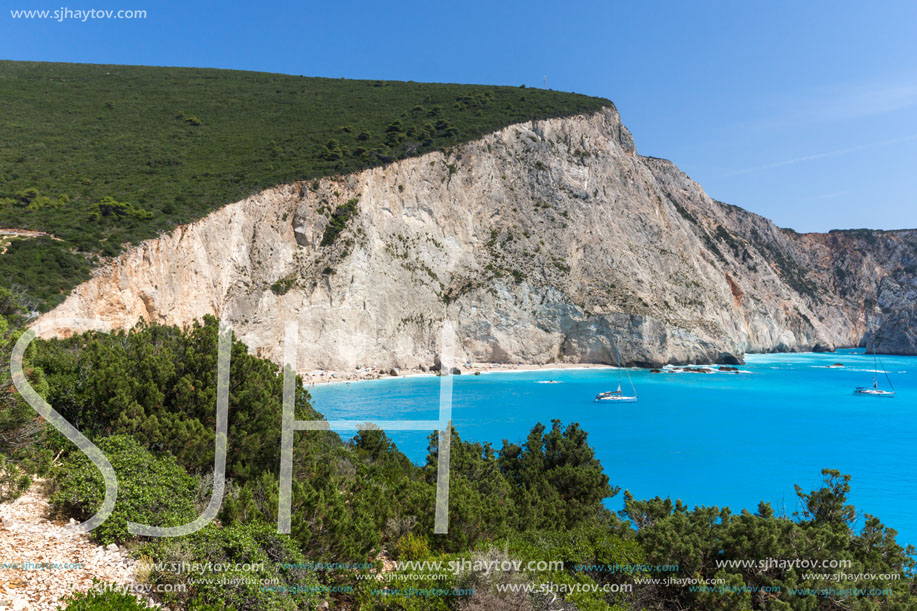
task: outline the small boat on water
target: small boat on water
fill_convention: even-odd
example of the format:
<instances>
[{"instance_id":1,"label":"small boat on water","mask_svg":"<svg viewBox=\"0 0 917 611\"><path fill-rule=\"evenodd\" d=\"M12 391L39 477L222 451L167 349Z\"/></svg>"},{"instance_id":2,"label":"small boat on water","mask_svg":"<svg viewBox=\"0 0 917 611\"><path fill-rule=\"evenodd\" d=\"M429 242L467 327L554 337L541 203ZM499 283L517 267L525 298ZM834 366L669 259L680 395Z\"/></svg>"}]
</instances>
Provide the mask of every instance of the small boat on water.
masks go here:
<instances>
[{"instance_id":1,"label":"small boat on water","mask_svg":"<svg viewBox=\"0 0 917 611\"><path fill-rule=\"evenodd\" d=\"M607 391L597 394L594 401L605 401L628 402L636 402L638 399L636 395L630 396L624 395L619 385L618 390L612 391Z\"/></svg>"},{"instance_id":2,"label":"small boat on water","mask_svg":"<svg viewBox=\"0 0 917 611\"><path fill-rule=\"evenodd\" d=\"M615 350L618 372L619 382L616 390L602 392L596 395L594 401L635 402L638 400L635 388L627 370L621 367L620 356L616 348ZM623 375L626 375L632 390L632 395L625 395L622 390Z\"/></svg>"},{"instance_id":3,"label":"small boat on water","mask_svg":"<svg viewBox=\"0 0 917 611\"><path fill-rule=\"evenodd\" d=\"M873 387L857 387L854 392L854 394L859 395L894 398L895 391L888 391L880 389L879 390L875 384Z\"/></svg>"},{"instance_id":4,"label":"small boat on water","mask_svg":"<svg viewBox=\"0 0 917 611\"><path fill-rule=\"evenodd\" d=\"M883 390L878 387L878 377L880 361L875 351L875 345L873 349L874 359L874 368L873 385L870 387L858 387L854 390L854 394L860 396L865 396L891 398L895 397L895 391L887 372L883 365L881 371L885 376L891 390Z\"/></svg>"}]
</instances>

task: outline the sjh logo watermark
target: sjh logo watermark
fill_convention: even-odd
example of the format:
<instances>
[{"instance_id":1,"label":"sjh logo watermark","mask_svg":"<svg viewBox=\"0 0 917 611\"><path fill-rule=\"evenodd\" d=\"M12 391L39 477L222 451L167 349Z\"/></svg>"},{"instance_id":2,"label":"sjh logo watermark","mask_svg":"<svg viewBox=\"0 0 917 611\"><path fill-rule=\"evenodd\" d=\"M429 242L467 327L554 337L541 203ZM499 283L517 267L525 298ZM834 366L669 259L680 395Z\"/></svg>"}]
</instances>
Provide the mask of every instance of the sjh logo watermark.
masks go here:
<instances>
[{"instance_id":1,"label":"sjh logo watermark","mask_svg":"<svg viewBox=\"0 0 917 611\"><path fill-rule=\"evenodd\" d=\"M454 363L455 337L453 325L447 321L443 322L441 338L439 420L390 420L368 421L338 420L295 420L294 407L296 384L295 378L298 343L298 322L290 321L285 324L284 333L280 476L277 527L278 533L289 534L291 530L291 507L293 436L296 431L403 430L436 430L439 435L434 528L435 535L448 533L449 473L451 439L452 373ZM112 513L117 500L118 480L112 465L103 452L45 401L30 385L23 372L23 356L30 343L39 335L57 329L110 332L110 326L102 321L84 318L60 318L39 322L22 335L11 353L11 373L14 386L32 408L80 449L102 473L105 489L104 501L96 514L84 522L69 527L88 532L100 526ZM218 338L216 419L213 488L209 503L201 515L187 524L171 527L162 527L128 522L128 533L152 537L174 537L192 534L209 524L217 515L225 492L225 474L227 447L229 380L232 331L228 323L221 321Z\"/></svg>"}]
</instances>

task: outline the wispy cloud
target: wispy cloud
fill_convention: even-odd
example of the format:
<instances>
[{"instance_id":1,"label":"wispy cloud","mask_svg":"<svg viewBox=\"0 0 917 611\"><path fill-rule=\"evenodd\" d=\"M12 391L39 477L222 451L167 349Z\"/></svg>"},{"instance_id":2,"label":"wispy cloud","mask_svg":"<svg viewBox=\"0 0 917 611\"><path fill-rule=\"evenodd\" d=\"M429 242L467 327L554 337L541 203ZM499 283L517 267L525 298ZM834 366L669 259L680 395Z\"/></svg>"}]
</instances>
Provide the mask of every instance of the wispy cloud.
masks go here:
<instances>
[{"instance_id":1,"label":"wispy cloud","mask_svg":"<svg viewBox=\"0 0 917 611\"><path fill-rule=\"evenodd\" d=\"M911 76L900 82L888 83L864 83L841 92L835 97L819 101L811 111L812 116L821 120L846 120L887 113L917 106L917 78Z\"/></svg>"},{"instance_id":2,"label":"wispy cloud","mask_svg":"<svg viewBox=\"0 0 917 611\"><path fill-rule=\"evenodd\" d=\"M913 134L908 136L891 139L822 152L810 154L802 156L755 166L740 169L723 174L723 177L730 177L786 166L832 157L837 157L868 149L884 147L913 141L917 141L917 134Z\"/></svg>"},{"instance_id":3,"label":"wispy cloud","mask_svg":"<svg viewBox=\"0 0 917 611\"><path fill-rule=\"evenodd\" d=\"M759 116L739 126L748 129L770 130L777 129L797 129L801 126L818 125L876 117L889 113L917 107L917 73L908 72L865 80L825 85L801 91L775 92L766 105L774 113L767 116Z\"/></svg>"}]
</instances>

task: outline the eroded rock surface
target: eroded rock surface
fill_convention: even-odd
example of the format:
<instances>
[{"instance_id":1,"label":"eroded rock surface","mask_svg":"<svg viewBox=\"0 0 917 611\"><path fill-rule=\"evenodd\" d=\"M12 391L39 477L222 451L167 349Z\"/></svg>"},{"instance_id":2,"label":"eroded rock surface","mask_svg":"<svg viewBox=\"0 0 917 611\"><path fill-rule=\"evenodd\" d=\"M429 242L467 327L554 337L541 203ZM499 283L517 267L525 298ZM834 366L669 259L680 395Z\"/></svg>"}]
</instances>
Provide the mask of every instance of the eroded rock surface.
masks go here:
<instances>
[{"instance_id":1,"label":"eroded rock surface","mask_svg":"<svg viewBox=\"0 0 917 611\"><path fill-rule=\"evenodd\" d=\"M738 363L745 352L819 350L876 341L880 350L914 354L916 232L834 232L827 234L795 234L743 209L715 201L669 161L640 156L614 107L594 114L514 125L446 153L434 153L351 175L277 187L225 207L198 221L135 247L102 268L43 319L72 316L98 318L128 328L139 320L185 325L210 313L228 320L254 353L281 361L285 320L298 320L298 369L413 368L434 363L443 319L453 321L460 338L457 359L498 362L615 362L613 344L628 363L649 365L706 362ZM331 241L335 210L343 230ZM356 213L347 220L348 201Z\"/></svg>"}]
</instances>

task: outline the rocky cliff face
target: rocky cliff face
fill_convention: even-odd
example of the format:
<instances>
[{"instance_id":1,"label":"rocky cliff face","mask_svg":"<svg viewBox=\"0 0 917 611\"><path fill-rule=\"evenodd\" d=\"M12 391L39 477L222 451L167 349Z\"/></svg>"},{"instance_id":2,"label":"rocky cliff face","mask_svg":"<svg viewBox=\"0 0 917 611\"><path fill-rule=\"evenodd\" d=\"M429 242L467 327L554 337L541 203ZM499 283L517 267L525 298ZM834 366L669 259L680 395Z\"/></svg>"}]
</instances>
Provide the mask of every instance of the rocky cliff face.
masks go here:
<instances>
[{"instance_id":1,"label":"rocky cliff face","mask_svg":"<svg viewBox=\"0 0 917 611\"><path fill-rule=\"evenodd\" d=\"M458 360L514 362L614 362L615 346L629 363L735 362L746 352L820 350L875 341L881 351L915 353L917 232L841 232L802 235L778 228L764 218L714 200L669 161L640 156L614 108L594 114L514 125L445 154L434 153L351 175L278 187L225 207L198 221L138 246L103 267L44 318L76 316L104 319L121 328L140 320L184 325L209 313L229 320L254 353L281 361L285 320L299 320L299 368L426 367L435 361L441 322L452 320L460 339Z\"/></svg>"}]
</instances>

